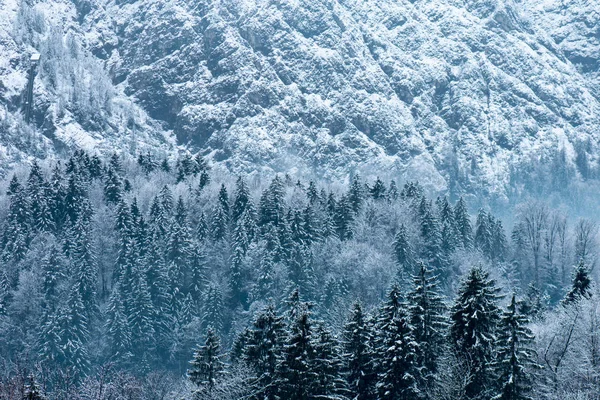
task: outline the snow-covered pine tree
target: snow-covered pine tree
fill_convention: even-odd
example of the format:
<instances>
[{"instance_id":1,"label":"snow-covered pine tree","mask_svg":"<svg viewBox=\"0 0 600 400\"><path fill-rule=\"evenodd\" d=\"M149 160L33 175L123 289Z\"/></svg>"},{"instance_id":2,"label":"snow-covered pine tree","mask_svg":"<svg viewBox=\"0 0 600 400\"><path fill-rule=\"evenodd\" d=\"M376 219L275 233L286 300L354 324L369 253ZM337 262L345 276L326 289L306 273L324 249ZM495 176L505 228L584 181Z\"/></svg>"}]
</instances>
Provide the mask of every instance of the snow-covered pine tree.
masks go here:
<instances>
[{"instance_id":1,"label":"snow-covered pine tree","mask_svg":"<svg viewBox=\"0 0 600 400\"><path fill-rule=\"evenodd\" d=\"M473 235L471 223L466 203L462 196L456 203L454 209L454 218L459 239L461 246L466 249L470 249L472 245L473 239Z\"/></svg>"},{"instance_id":2,"label":"snow-covered pine tree","mask_svg":"<svg viewBox=\"0 0 600 400\"><path fill-rule=\"evenodd\" d=\"M28 378L28 382L25 386L23 396L23 400L45 400L46 398L43 393L34 375L30 374Z\"/></svg>"},{"instance_id":3,"label":"snow-covered pine tree","mask_svg":"<svg viewBox=\"0 0 600 400\"><path fill-rule=\"evenodd\" d=\"M196 349L187 374L191 382L198 386L198 390L195 394L195 398L202 399L203 397L211 394L218 380L224 372L225 366L222 360L221 348L219 336L211 326L207 330L205 343Z\"/></svg>"},{"instance_id":4,"label":"snow-covered pine tree","mask_svg":"<svg viewBox=\"0 0 600 400\"><path fill-rule=\"evenodd\" d=\"M344 399L349 392L346 382L342 375L342 365L341 350L337 339L323 324L318 324L315 329L313 337L315 350L314 370L317 376L318 381L315 397L321 399L339 400Z\"/></svg>"},{"instance_id":5,"label":"snow-covered pine tree","mask_svg":"<svg viewBox=\"0 0 600 400\"><path fill-rule=\"evenodd\" d=\"M208 286L204 297L202 311L202 325L204 329L208 329L208 327L212 327L217 334L221 334L223 327L223 299L222 292L216 284L211 283Z\"/></svg>"},{"instance_id":6,"label":"snow-covered pine tree","mask_svg":"<svg viewBox=\"0 0 600 400\"><path fill-rule=\"evenodd\" d=\"M420 224L420 231L423 242L422 257L433 270L443 284L447 284L450 277L450 272L448 269L449 262L447 256L442 247L442 239L439 222L434 213L430 202L424 196L419 206Z\"/></svg>"},{"instance_id":7,"label":"snow-covered pine tree","mask_svg":"<svg viewBox=\"0 0 600 400\"><path fill-rule=\"evenodd\" d=\"M104 197L107 204L111 204L115 205L119 203L122 199L123 195L123 184L121 176L112 168L110 166L106 172L104 187Z\"/></svg>"},{"instance_id":8,"label":"snow-covered pine tree","mask_svg":"<svg viewBox=\"0 0 600 400\"><path fill-rule=\"evenodd\" d=\"M583 298L588 298L592 296L591 288L592 282L589 271L583 259L581 259L575 268L571 288L563 300L563 304L567 305L576 303Z\"/></svg>"},{"instance_id":9,"label":"snow-covered pine tree","mask_svg":"<svg viewBox=\"0 0 600 400\"><path fill-rule=\"evenodd\" d=\"M131 348L135 359L139 361L145 360L149 360L154 353L155 343L154 319L157 313L153 306L149 289L146 282L145 275L140 266L137 266L133 271L132 277L133 281L131 286L132 290L129 301L129 309L126 310L128 323L131 330Z\"/></svg>"},{"instance_id":10,"label":"snow-covered pine tree","mask_svg":"<svg viewBox=\"0 0 600 400\"><path fill-rule=\"evenodd\" d=\"M369 193L372 198L376 200L385 199L386 197L386 187L382 180L378 177L377 176L376 180L373 185L369 189Z\"/></svg>"},{"instance_id":11,"label":"snow-covered pine tree","mask_svg":"<svg viewBox=\"0 0 600 400\"><path fill-rule=\"evenodd\" d=\"M350 204L355 214L358 214L362 208L363 204L365 200L365 187L358 174L355 174L352 179L348 192L347 197Z\"/></svg>"},{"instance_id":12,"label":"snow-covered pine tree","mask_svg":"<svg viewBox=\"0 0 600 400\"><path fill-rule=\"evenodd\" d=\"M536 362L536 354L532 347L534 337L531 331L527 326L528 319L518 312L515 294L513 294L509 305L503 313L498 326L498 338L496 344L496 356L494 364L498 381L498 394L494 396L492 400L530 400L533 387L534 370L540 367Z\"/></svg>"},{"instance_id":13,"label":"snow-covered pine tree","mask_svg":"<svg viewBox=\"0 0 600 400\"><path fill-rule=\"evenodd\" d=\"M425 264L420 262L418 266L418 271L413 277L413 287L408 296L408 310L410 323L414 329L414 335L417 346L417 356L416 360L420 370L418 385L423 393L431 385L438 368L438 363L444 347L447 334L448 322L445 316L447 308L439 292L437 277L428 270Z\"/></svg>"},{"instance_id":14,"label":"snow-covered pine tree","mask_svg":"<svg viewBox=\"0 0 600 400\"><path fill-rule=\"evenodd\" d=\"M393 250L394 260L398 268L398 274L403 276L412 274L414 266L414 255L409 241L407 229L403 223L398 229L394 237L394 240L392 244Z\"/></svg>"},{"instance_id":15,"label":"snow-covered pine tree","mask_svg":"<svg viewBox=\"0 0 600 400\"><path fill-rule=\"evenodd\" d=\"M280 361L277 366L276 375L276 386L278 390L277 398L283 398L293 400L303 400L313 398L318 394L318 375L315 369L315 365L316 351L313 336L313 330L312 323L306 304L300 304L290 321L287 337L282 353Z\"/></svg>"},{"instance_id":16,"label":"snow-covered pine tree","mask_svg":"<svg viewBox=\"0 0 600 400\"><path fill-rule=\"evenodd\" d=\"M113 288L106 312L106 330L108 338L110 353L109 359L114 362L122 366L127 365L133 355L131 352L131 329L123 305L122 295L118 285Z\"/></svg>"},{"instance_id":17,"label":"snow-covered pine tree","mask_svg":"<svg viewBox=\"0 0 600 400\"><path fill-rule=\"evenodd\" d=\"M256 317L246 339L242 357L253 373L252 382L252 392L251 399L260 400L275 400L278 391L275 382L277 364L282 352L284 339L285 328L282 317L277 315L273 305L269 305L266 309L260 312Z\"/></svg>"},{"instance_id":18,"label":"snow-covered pine tree","mask_svg":"<svg viewBox=\"0 0 600 400\"><path fill-rule=\"evenodd\" d=\"M237 178L236 185L235 195L232 208L232 219L234 223L237 223L241 216L246 211L248 206L251 201L251 197L249 189L244 179L241 176Z\"/></svg>"},{"instance_id":19,"label":"snow-covered pine tree","mask_svg":"<svg viewBox=\"0 0 600 400\"><path fill-rule=\"evenodd\" d=\"M417 345L415 341L414 332L405 309L401 305L396 312L391 320L383 319L382 346L379 357L381 364L377 387L380 400L414 400L422 397L417 385L420 373L417 361Z\"/></svg>"},{"instance_id":20,"label":"snow-covered pine tree","mask_svg":"<svg viewBox=\"0 0 600 400\"><path fill-rule=\"evenodd\" d=\"M371 333L367 324L363 309L360 303L354 303L349 320L344 327L343 336L343 354L344 370L347 383L350 392L349 397L354 400L369 400L375 398L375 392L376 376L373 369L373 361L374 353L371 347Z\"/></svg>"},{"instance_id":21,"label":"snow-covered pine tree","mask_svg":"<svg viewBox=\"0 0 600 400\"><path fill-rule=\"evenodd\" d=\"M483 209L479 209L476 222L475 231L474 241L475 247L481 251L484 256L491 258L493 250L493 226L490 226L490 219L488 213Z\"/></svg>"},{"instance_id":22,"label":"snow-covered pine tree","mask_svg":"<svg viewBox=\"0 0 600 400\"><path fill-rule=\"evenodd\" d=\"M333 219L335 224L337 235L341 240L347 240L352 238L354 234L353 232L354 212L351 204L346 195L342 195L337 204L335 210Z\"/></svg>"},{"instance_id":23,"label":"snow-covered pine tree","mask_svg":"<svg viewBox=\"0 0 600 400\"><path fill-rule=\"evenodd\" d=\"M451 310L451 317L450 336L458 358L468 367L471 378L465 389L468 399L482 399L489 398L489 391L493 386L493 370L492 365L497 328L500 312L497 304L500 297L495 281L489 278L489 274L480 266L475 266L470 271L460 287L457 299Z\"/></svg>"}]
</instances>

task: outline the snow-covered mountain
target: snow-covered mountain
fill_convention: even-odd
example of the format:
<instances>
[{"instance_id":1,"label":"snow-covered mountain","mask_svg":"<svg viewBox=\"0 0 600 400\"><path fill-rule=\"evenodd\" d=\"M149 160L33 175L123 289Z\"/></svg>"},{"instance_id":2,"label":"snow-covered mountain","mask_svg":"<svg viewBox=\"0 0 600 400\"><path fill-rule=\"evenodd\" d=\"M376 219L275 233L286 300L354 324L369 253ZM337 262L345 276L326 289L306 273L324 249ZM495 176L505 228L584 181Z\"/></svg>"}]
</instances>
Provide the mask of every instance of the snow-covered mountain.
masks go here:
<instances>
[{"instance_id":1,"label":"snow-covered mountain","mask_svg":"<svg viewBox=\"0 0 600 400\"><path fill-rule=\"evenodd\" d=\"M110 0L45 1L28 6L15 0L1 0L0 45L0 102L5 103L3 132L0 145L34 155L27 147L8 137L5 132L16 132L18 99L25 82L27 52L41 51L43 63L35 88L41 93L36 104L38 131L30 133L33 141L48 143L38 154L71 143L131 149L134 144L169 151L174 140L194 151L201 151L234 171L293 170L340 178L356 170L368 175L384 170L399 179L418 179L430 188L489 193L501 197L505 195L518 170L562 152L576 179L589 178L596 167L600 132L600 18L596 0L311 0ZM80 91L94 98L83 100Z\"/></svg>"}]
</instances>

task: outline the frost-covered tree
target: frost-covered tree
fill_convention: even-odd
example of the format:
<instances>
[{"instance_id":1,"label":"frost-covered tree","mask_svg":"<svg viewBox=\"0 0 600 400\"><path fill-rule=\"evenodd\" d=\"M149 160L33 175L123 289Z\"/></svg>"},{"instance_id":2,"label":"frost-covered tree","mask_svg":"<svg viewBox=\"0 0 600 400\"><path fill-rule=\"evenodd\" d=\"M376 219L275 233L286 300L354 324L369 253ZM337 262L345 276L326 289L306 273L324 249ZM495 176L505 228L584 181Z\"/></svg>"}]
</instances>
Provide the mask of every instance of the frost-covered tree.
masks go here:
<instances>
[{"instance_id":1,"label":"frost-covered tree","mask_svg":"<svg viewBox=\"0 0 600 400\"><path fill-rule=\"evenodd\" d=\"M366 400L374 398L375 394L375 389L376 377L373 366L374 351L371 347L372 340L371 335L363 309L360 303L354 303L349 320L344 327L343 336L343 356L345 376L350 393L350 397L355 400Z\"/></svg>"},{"instance_id":2,"label":"frost-covered tree","mask_svg":"<svg viewBox=\"0 0 600 400\"><path fill-rule=\"evenodd\" d=\"M210 326L207 331L206 338L204 345L200 346L196 349L188 371L188 379L199 387L194 396L202 399L204 395L210 395L214 389L217 382L223 373L225 367L222 358L220 340L216 332Z\"/></svg>"},{"instance_id":3,"label":"frost-covered tree","mask_svg":"<svg viewBox=\"0 0 600 400\"><path fill-rule=\"evenodd\" d=\"M530 400L534 383L533 378L533 370L539 368L536 362L536 354L532 347L534 337L531 331L527 326L528 321L525 316L519 314L514 293L509 305L503 313L498 326L498 336L496 344L496 356L494 364L498 378L498 394L492 398L496 400Z\"/></svg>"},{"instance_id":4,"label":"frost-covered tree","mask_svg":"<svg viewBox=\"0 0 600 400\"><path fill-rule=\"evenodd\" d=\"M468 368L471 378L465 389L466 395L469 399L481 399L489 397L489 392L493 386L493 370L492 365L493 361L497 329L500 313L498 306L499 297L499 291L494 280L489 278L489 273L479 266L471 269L462 283L455 303L451 310L450 337L454 345L454 349L458 357Z\"/></svg>"}]
</instances>

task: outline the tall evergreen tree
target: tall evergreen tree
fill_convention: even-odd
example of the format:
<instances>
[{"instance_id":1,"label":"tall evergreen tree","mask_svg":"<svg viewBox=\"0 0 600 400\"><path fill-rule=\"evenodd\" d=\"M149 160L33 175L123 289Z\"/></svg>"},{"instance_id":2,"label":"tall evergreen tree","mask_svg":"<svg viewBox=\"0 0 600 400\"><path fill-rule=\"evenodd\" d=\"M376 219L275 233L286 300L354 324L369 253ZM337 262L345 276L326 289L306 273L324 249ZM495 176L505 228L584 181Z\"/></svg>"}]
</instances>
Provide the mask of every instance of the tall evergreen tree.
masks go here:
<instances>
[{"instance_id":1,"label":"tall evergreen tree","mask_svg":"<svg viewBox=\"0 0 600 400\"><path fill-rule=\"evenodd\" d=\"M472 268L463 282L451 312L450 338L454 344L457 357L469 366L469 371L471 378L465 389L468 399L482 399L489 398L489 391L493 386L493 370L492 366L497 327L500 314L497 304L500 296L495 281L489 278L489 273L478 266Z\"/></svg>"},{"instance_id":2,"label":"tall evergreen tree","mask_svg":"<svg viewBox=\"0 0 600 400\"><path fill-rule=\"evenodd\" d=\"M437 371L439 358L443 351L448 325L445 315L446 307L439 293L437 278L427 268L421 261L418 267L418 271L413 278L413 287L408 297L408 308L410 323L414 329L414 335L417 346L417 362L420 367L420 380L419 385L423 390L430 386Z\"/></svg>"},{"instance_id":3,"label":"tall evergreen tree","mask_svg":"<svg viewBox=\"0 0 600 400\"><path fill-rule=\"evenodd\" d=\"M195 350L193 360L190 362L191 366L187 373L190 380L199 387L196 396L200 398L204 395L211 395L218 380L224 372L225 366L222 360L220 341L219 337L212 327L208 327L206 338L204 345L200 346Z\"/></svg>"},{"instance_id":4,"label":"tall evergreen tree","mask_svg":"<svg viewBox=\"0 0 600 400\"><path fill-rule=\"evenodd\" d=\"M372 187L369 188L369 193L372 198L376 200L378 200L386 198L386 187L382 180L378 177L377 178Z\"/></svg>"},{"instance_id":5,"label":"tall evergreen tree","mask_svg":"<svg viewBox=\"0 0 600 400\"><path fill-rule=\"evenodd\" d=\"M580 261L575 269L573 278L572 282L572 286L570 290L566 295L563 301L564 305L572 304L577 302L583 298L588 298L592 296L591 287L592 282L588 270L583 260Z\"/></svg>"},{"instance_id":6,"label":"tall evergreen tree","mask_svg":"<svg viewBox=\"0 0 600 400\"><path fill-rule=\"evenodd\" d=\"M252 392L251 399L262 400L273 400L277 398L277 387L275 384L275 376L277 369L277 364L282 352L284 339L284 328L283 318L277 315L273 306L269 305L266 309L258 314L254 321L253 326L246 338L246 344L243 351L243 359L251 369L253 373L252 383Z\"/></svg>"},{"instance_id":7,"label":"tall evergreen tree","mask_svg":"<svg viewBox=\"0 0 600 400\"><path fill-rule=\"evenodd\" d=\"M344 327L343 336L343 359L345 363L345 373L346 379L350 392L350 397L354 400L367 400L375 398L375 389L376 377L373 368L373 363L374 353L371 347L371 336L362 307L359 303L355 303L351 312L350 318Z\"/></svg>"},{"instance_id":8,"label":"tall evergreen tree","mask_svg":"<svg viewBox=\"0 0 600 400\"><path fill-rule=\"evenodd\" d=\"M454 209L454 217L458 234L462 247L466 249L470 249L472 245L473 237L472 228L468 211L466 203L462 197L456 202Z\"/></svg>"},{"instance_id":9,"label":"tall evergreen tree","mask_svg":"<svg viewBox=\"0 0 600 400\"><path fill-rule=\"evenodd\" d=\"M533 378L532 369L540 368L535 361L536 355L531 346L534 339L532 332L527 326L528 321L525 316L519 314L514 293L511 301L501 318L499 324L495 365L499 388L498 393L492 400L531 400Z\"/></svg>"},{"instance_id":10,"label":"tall evergreen tree","mask_svg":"<svg viewBox=\"0 0 600 400\"><path fill-rule=\"evenodd\" d=\"M355 214L359 213L363 205L365 198L365 189L364 185L361 180L359 175L357 173L352 179L348 193L347 198Z\"/></svg>"}]
</instances>

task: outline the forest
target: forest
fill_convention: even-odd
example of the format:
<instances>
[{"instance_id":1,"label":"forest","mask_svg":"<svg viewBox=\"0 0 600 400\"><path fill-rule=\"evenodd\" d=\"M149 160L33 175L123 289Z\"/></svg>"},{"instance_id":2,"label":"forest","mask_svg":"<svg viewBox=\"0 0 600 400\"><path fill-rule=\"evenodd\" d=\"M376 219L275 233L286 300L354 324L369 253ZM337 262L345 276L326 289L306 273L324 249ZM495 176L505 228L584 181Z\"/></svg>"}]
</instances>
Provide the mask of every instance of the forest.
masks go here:
<instances>
[{"instance_id":1,"label":"forest","mask_svg":"<svg viewBox=\"0 0 600 400\"><path fill-rule=\"evenodd\" d=\"M512 218L504 221L487 208L471 209L466 199L430 196L418 182L364 180L356 174L345 183L309 181L288 174L235 176L210 166L203 157L182 154L175 160L141 152L137 158L116 154L106 158L80 150L62 162L34 162L0 182L0 399L285 399L289 400L326 399L599 399L600 387L600 311L596 275L598 227L593 219L577 219L540 201L530 200L507 212Z\"/></svg>"}]
</instances>

